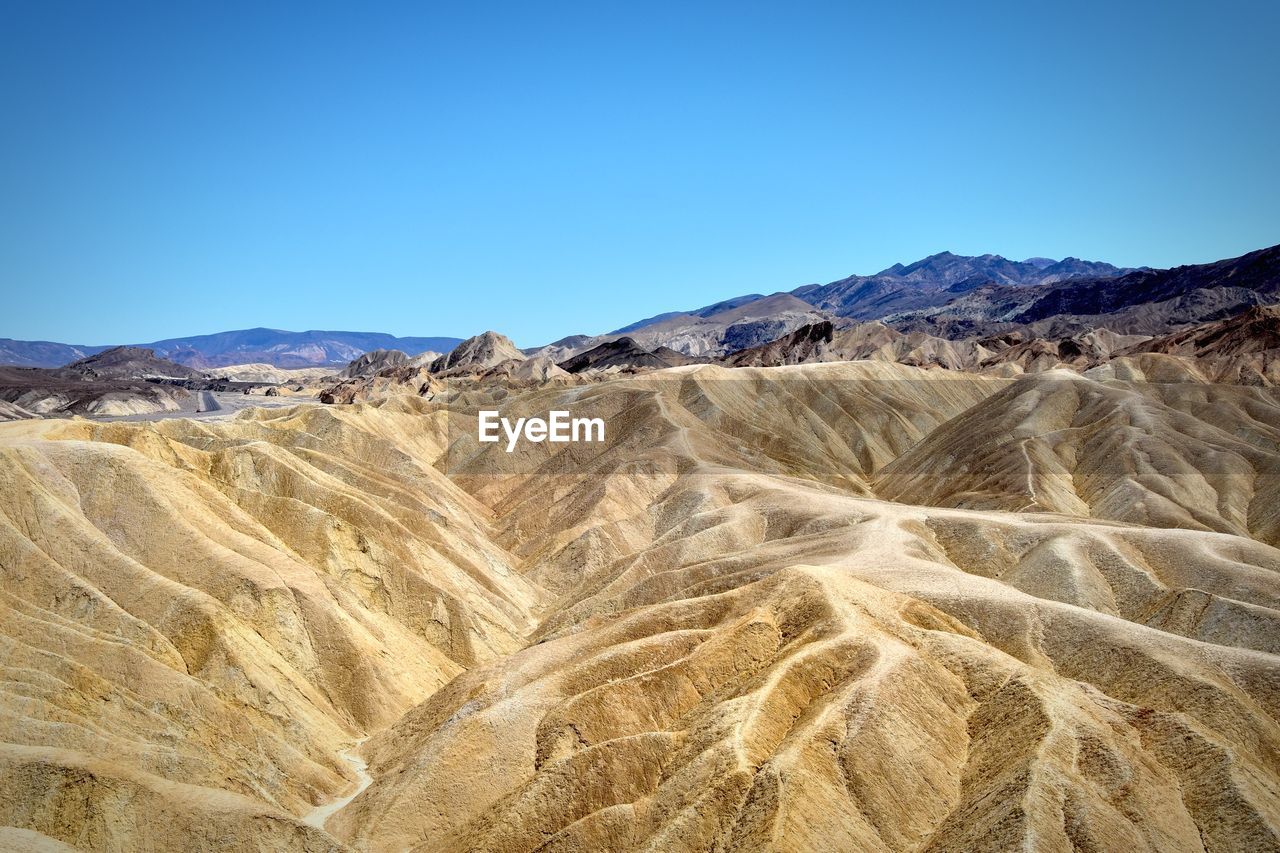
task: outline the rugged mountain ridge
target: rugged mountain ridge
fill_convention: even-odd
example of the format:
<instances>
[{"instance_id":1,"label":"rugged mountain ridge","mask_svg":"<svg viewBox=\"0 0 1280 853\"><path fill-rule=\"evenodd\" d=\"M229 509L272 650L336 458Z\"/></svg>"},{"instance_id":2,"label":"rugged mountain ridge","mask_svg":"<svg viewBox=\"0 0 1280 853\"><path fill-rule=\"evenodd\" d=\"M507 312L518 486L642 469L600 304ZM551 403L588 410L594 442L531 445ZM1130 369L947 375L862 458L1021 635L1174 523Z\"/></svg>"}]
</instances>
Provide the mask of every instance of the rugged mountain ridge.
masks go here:
<instances>
[{"instance_id":1,"label":"rugged mountain ridge","mask_svg":"<svg viewBox=\"0 0 1280 853\"><path fill-rule=\"evenodd\" d=\"M430 368L431 373L443 375L471 374L482 372L510 360L523 361L526 355L508 338L494 331L487 331L461 342L455 347L431 363Z\"/></svg>"},{"instance_id":2,"label":"rugged mountain ridge","mask_svg":"<svg viewBox=\"0 0 1280 853\"><path fill-rule=\"evenodd\" d=\"M1209 381L1239 384L1280 385L1280 306L1254 306L1235 316L1218 321L1190 327L1179 332L1133 344L1118 351L1115 358L1116 364L1141 360L1146 353L1192 360Z\"/></svg>"},{"instance_id":3,"label":"rugged mountain ridge","mask_svg":"<svg viewBox=\"0 0 1280 853\"><path fill-rule=\"evenodd\" d=\"M1058 261L1041 257L1015 262L996 255L966 257L944 251L908 265L896 264L872 276L854 275L826 285L810 285L770 295L746 294L689 311L666 312L632 323L604 335L576 335L524 352L549 356L561 362L588 350L626 335L641 348L651 350L662 345L687 355L716 358L767 344L805 326L842 319L876 320L896 311L944 304L962 293L992 282L1028 287L1125 272L1109 264L1069 258Z\"/></svg>"},{"instance_id":4,"label":"rugged mountain ridge","mask_svg":"<svg viewBox=\"0 0 1280 853\"><path fill-rule=\"evenodd\" d=\"M382 370L399 366L408 363L410 356L400 350L384 350L380 349L365 353L350 361L344 369L339 373L339 377L344 379L372 375Z\"/></svg>"},{"instance_id":5,"label":"rugged mountain ridge","mask_svg":"<svg viewBox=\"0 0 1280 853\"><path fill-rule=\"evenodd\" d=\"M320 391L319 398L324 403L350 403L396 392L426 396L442 388L446 382L492 377L504 380L543 381L553 378L556 372L555 365L544 356L528 357L506 337L494 331L487 331L461 342L447 353L426 352L413 357L397 351L381 351L366 354L352 361L342 373L338 383Z\"/></svg>"},{"instance_id":6,"label":"rugged mountain ridge","mask_svg":"<svg viewBox=\"0 0 1280 853\"><path fill-rule=\"evenodd\" d=\"M924 367L939 367L952 370L975 370L996 351L971 341L951 341L919 333L904 334L880 322L835 325L830 321L801 328L778 341L734 353L720 360L721 364L732 367L762 367L821 362L872 360Z\"/></svg>"},{"instance_id":7,"label":"rugged mountain ridge","mask_svg":"<svg viewBox=\"0 0 1280 853\"><path fill-rule=\"evenodd\" d=\"M811 285L793 290L792 294L817 307L838 316L859 320L881 319L895 312L942 304L961 294L980 286L994 283L1014 287L1045 285L1078 278L1116 275L1122 270L1109 264L1069 258L1046 264L1043 259L1019 262L991 254L971 257L942 252L908 265L897 264L872 276L855 275L826 285Z\"/></svg>"},{"instance_id":8,"label":"rugged mountain ridge","mask_svg":"<svg viewBox=\"0 0 1280 853\"><path fill-rule=\"evenodd\" d=\"M205 379L204 375L188 367L157 357L151 348L116 347L82 359L62 368L28 368L0 367L0 399L11 405L0 419L16 419L30 416L107 415L128 415L180 410L191 395L178 384Z\"/></svg>"},{"instance_id":9,"label":"rugged mountain ridge","mask_svg":"<svg viewBox=\"0 0 1280 853\"><path fill-rule=\"evenodd\" d=\"M772 342L723 357L719 363L729 367L760 367L841 361L876 360L916 366L1009 376L1065 368L1078 372L1136 380L1208 382L1273 386L1280 383L1280 306L1254 307L1222 320L1192 326L1166 336L1122 335L1102 327L1058 339L1034 337L1022 329L975 339L951 340L917 331L904 333L878 322L838 326L830 322L810 325Z\"/></svg>"},{"instance_id":10,"label":"rugged mountain ridge","mask_svg":"<svg viewBox=\"0 0 1280 853\"><path fill-rule=\"evenodd\" d=\"M1011 261L998 255L962 256L945 251L906 265L897 264L871 276L856 275L825 285L809 285L774 296L745 295L689 312L664 313L624 327L610 336L566 339L544 349L563 359L625 333L647 348L664 345L688 354L722 357L775 341L805 326L825 321L882 322L900 331L954 340L986 338L1017 331L1029 338L1066 339L1104 327L1118 334L1161 335L1190 325L1222 319L1252 306L1280 300L1280 245L1222 261L1163 270L1118 268L1106 263L1067 258L1060 261L1045 258ZM699 329L718 317L720 327L715 338L699 337ZM734 316L751 317L750 324L735 325Z\"/></svg>"},{"instance_id":11,"label":"rugged mountain ridge","mask_svg":"<svg viewBox=\"0 0 1280 853\"><path fill-rule=\"evenodd\" d=\"M545 355L562 364L568 360L591 349L625 338L641 350L652 352L661 347L695 358L713 358L742 349L766 343L805 325L824 320L828 315L789 294L777 293L769 296L752 295L724 301L689 312L669 312L637 322L605 335L574 335L541 347L524 350L528 355Z\"/></svg>"},{"instance_id":12,"label":"rugged mountain ridge","mask_svg":"<svg viewBox=\"0 0 1280 853\"><path fill-rule=\"evenodd\" d=\"M1280 245L1230 259L1163 270L1137 270L1117 276L1087 278L1027 289L1002 285L986 285L942 305L894 313L884 319L901 329L927 331L950 338L977 335L1021 327L1040 337L1062 337L1101 326L1118 333L1161 335L1187 325L1221 319L1255 305L1272 303L1280 299Z\"/></svg>"},{"instance_id":13,"label":"rugged mountain ridge","mask_svg":"<svg viewBox=\"0 0 1280 853\"><path fill-rule=\"evenodd\" d=\"M770 295L748 294L689 311L667 312L629 324L606 335L575 335L522 353L547 356L557 363L625 335L650 352L663 345L686 355L715 358L772 342L804 326L829 320L882 321L904 332L920 332L949 339L978 338L1024 328L1034 337L1064 338L1104 326L1118 333L1160 335L1190 324L1220 319L1252 305L1275 302L1280 294L1280 250L1280 245L1218 262L1162 270L1118 268L1110 264L1073 258L1013 261L997 255L963 256L944 251L910 264L896 264L871 276L854 275L825 285L809 285ZM160 356L198 369L258 362L286 368L344 365L366 352L383 350L451 352L462 340L454 338L401 338L375 333L309 331L298 333L260 328L141 344ZM0 363L30 366L58 366L108 348L0 339Z\"/></svg>"},{"instance_id":14,"label":"rugged mountain ridge","mask_svg":"<svg viewBox=\"0 0 1280 853\"><path fill-rule=\"evenodd\" d=\"M600 344L563 361L557 366L569 373L576 374L591 370L607 370L611 368L627 370L648 369L659 369L704 361L690 357L664 346L659 346L652 350L645 349L634 339L627 335Z\"/></svg>"},{"instance_id":15,"label":"rugged mountain ridge","mask_svg":"<svg viewBox=\"0 0 1280 853\"><path fill-rule=\"evenodd\" d=\"M64 370L81 374L89 378L112 379L201 379L205 374L190 367L157 356L154 350L149 348L121 346L109 349L68 364Z\"/></svg>"}]
</instances>

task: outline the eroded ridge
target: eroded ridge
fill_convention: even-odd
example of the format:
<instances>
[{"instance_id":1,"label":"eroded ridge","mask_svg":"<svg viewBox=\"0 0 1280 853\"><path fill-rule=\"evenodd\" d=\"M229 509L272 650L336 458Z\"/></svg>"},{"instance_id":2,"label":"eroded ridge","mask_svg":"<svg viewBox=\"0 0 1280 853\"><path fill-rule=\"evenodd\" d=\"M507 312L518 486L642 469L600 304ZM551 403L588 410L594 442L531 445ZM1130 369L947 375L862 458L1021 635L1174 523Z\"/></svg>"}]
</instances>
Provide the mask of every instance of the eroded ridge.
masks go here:
<instances>
[{"instance_id":1,"label":"eroded ridge","mask_svg":"<svg viewBox=\"0 0 1280 853\"><path fill-rule=\"evenodd\" d=\"M1280 832L1279 552L1272 546L1276 409L1263 389L1149 389L1107 379L1049 375L1008 380L935 374L896 365L851 363L728 371L697 365L580 386L462 389L430 401L396 395L361 405L248 413L224 423L8 425L3 436L7 760L25 782L0 795L0 822L77 846L189 848L215 836L274 849L441 850L654 850L1275 849ZM559 409L608 420L610 440L596 447L533 444L514 454L473 440L476 410L513 416ZM372 783L316 830L301 821L309 811L357 787L341 750L360 737ZM69 806L66 779L93 780L86 810Z\"/></svg>"}]
</instances>

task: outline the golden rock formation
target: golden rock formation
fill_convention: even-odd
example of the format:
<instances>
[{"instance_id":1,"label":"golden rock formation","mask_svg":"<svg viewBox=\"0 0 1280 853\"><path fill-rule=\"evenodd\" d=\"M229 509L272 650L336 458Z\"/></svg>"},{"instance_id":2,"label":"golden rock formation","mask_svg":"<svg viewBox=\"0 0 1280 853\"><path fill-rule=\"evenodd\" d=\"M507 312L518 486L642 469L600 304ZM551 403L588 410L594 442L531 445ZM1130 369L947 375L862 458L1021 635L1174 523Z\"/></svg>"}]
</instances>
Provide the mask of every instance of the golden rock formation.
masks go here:
<instances>
[{"instance_id":1,"label":"golden rock formation","mask_svg":"<svg viewBox=\"0 0 1280 853\"><path fill-rule=\"evenodd\" d=\"M1264 850L1280 844L1280 554L1275 546L1278 405L1266 388L1185 383L1167 388L1052 371L1011 380L868 361L739 369L693 366L585 384L459 384L425 400L410 392L349 406L249 411L232 420L113 424L17 422L0 426L0 563L4 576L1 762L0 841L18 848L501 851L702 850ZM524 443L513 452L476 440L476 412L490 407L512 418L561 409L607 421L603 444ZM318 829L303 820L316 806L358 790L344 750L357 746L373 781Z\"/></svg>"}]
</instances>

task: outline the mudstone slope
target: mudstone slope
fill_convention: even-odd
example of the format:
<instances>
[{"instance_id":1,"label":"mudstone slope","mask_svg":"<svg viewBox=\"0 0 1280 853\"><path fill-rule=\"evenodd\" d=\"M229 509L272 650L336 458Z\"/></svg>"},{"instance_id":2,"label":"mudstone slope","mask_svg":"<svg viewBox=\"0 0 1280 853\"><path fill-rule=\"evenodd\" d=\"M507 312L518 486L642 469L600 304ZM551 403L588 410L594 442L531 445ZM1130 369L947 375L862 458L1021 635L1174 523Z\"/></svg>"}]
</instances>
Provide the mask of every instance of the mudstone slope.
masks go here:
<instances>
[{"instance_id":1,"label":"mudstone slope","mask_svg":"<svg viewBox=\"0 0 1280 853\"><path fill-rule=\"evenodd\" d=\"M92 849L455 850L1240 850L1280 846L1280 559L1276 493L1280 403L1268 386L1215 386L1192 376L1172 387L1053 370L1012 378L865 361L737 368L691 365L588 382L450 381L424 395L396 385L357 404L250 411L223 422L0 424L0 558L5 598L1 821L14 841ZM562 409L608 423L605 443L503 446L476 440L477 411L491 407L512 418ZM319 805L361 790L318 829L304 819ZM364 789L343 754L354 748L369 767Z\"/></svg>"}]
</instances>

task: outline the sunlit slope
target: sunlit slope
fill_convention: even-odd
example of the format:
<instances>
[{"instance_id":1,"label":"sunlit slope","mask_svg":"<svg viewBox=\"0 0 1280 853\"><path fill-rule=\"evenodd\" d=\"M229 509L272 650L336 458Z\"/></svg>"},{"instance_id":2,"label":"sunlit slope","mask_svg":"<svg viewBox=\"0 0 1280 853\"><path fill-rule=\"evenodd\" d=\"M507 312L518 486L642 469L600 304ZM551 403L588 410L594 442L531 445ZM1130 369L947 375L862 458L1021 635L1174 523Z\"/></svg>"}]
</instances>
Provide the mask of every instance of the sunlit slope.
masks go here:
<instances>
[{"instance_id":1,"label":"sunlit slope","mask_svg":"<svg viewBox=\"0 0 1280 853\"><path fill-rule=\"evenodd\" d=\"M483 509L434 470L430 420L415 412L350 414L315 408L214 425L178 420L152 425L39 424L8 430L0 456L0 560L4 571L2 740L17 745L0 759L31 787L5 785L0 821L48 831L43 822L66 819L57 797L68 775L97 780L75 794L92 805L75 837L92 848L128 840L129 824L174 811L190 818L184 832L215 831L214 812L252 807L279 821L282 812L302 813L350 784L335 753L360 735L388 724L466 667L517 649L538 594L513 571L507 554L490 542ZM244 816L233 832L257 835L256 823ZM201 792L206 787L244 795L248 802Z\"/></svg>"},{"instance_id":2,"label":"sunlit slope","mask_svg":"<svg viewBox=\"0 0 1280 853\"><path fill-rule=\"evenodd\" d=\"M553 386L512 396L472 391L449 398L453 419L449 454L441 462L450 477L496 510L503 545L524 558L524 572L554 593L591 582L595 568L620 555L635 552L663 534L668 517L678 518L724 496L698 488L672 501L668 493L678 481L718 471L752 471L805 482L841 494L869 494L875 472L942 425L1008 385L1008 381L873 362L820 364L767 369L700 366L670 369L643 376L566 389ZM479 444L472 412L494 406L511 419L562 409L575 416L603 418L610 429L605 444L521 444L513 454L494 444Z\"/></svg>"},{"instance_id":3,"label":"sunlit slope","mask_svg":"<svg viewBox=\"0 0 1280 853\"><path fill-rule=\"evenodd\" d=\"M5 665L0 758L16 783L0 794L0 823L15 826L13 841L111 849L602 850L1231 850L1280 848L1280 564L1267 489L1277 420L1266 390L1186 384L1165 388L1052 374L1008 380L878 363L827 363L764 369L694 366L570 386L459 382L355 405L252 412L225 423L7 425L0 429ZM606 420L609 438L600 444L478 443L475 413L484 408L514 419L558 410ZM339 753L362 736L373 784L316 831L296 818L354 787Z\"/></svg>"},{"instance_id":4,"label":"sunlit slope","mask_svg":"<svg viewBox=\"0 0 1280 853\"><path fill-rule=\"evenodd\" d=\"M658 374L646 381L682 379L644 392L638 380L602 385L568 401L576 412L605 411L646 432L564 465L564 453L544 444L519 461L493 447L460 453L457 477L498 509L507 545L527 556L523 571L560 596L525 651L470 671L365 746L375 782L329 825L342 838L370 850L1045 849L1225 850L1275 847L1280 823L1280 657L1280 551L1244 536L1036 514L915 507L875 500L866 486L879 467L935 429L905 417L879 417L886 395L942 413L959 387L910 372L912 383L862 382L877 365L826 365L810 396L769 378L813 380L809 367L766 371L718 385L706 368ZM737 448L744 434L770 438ZM504 411L531 404L518 397Z\"/></svg>"},{"instance_id":5,"label":"sunlit slope","mask_svg":"<svg viewBox=\"0 0 1280 853\"><path fill-rule=\"evenodd\" d=\"M1021 379L950 422L887 466L880 474L875 489L882 496L907 503L1009 510L1035 510L1112 519L1147 525L1231 532L1273 543L1280 541L1280 393L1271 388L1180 382L1166 383L1093 380L1063 370Z\"/></svg>"}]
</instances>

